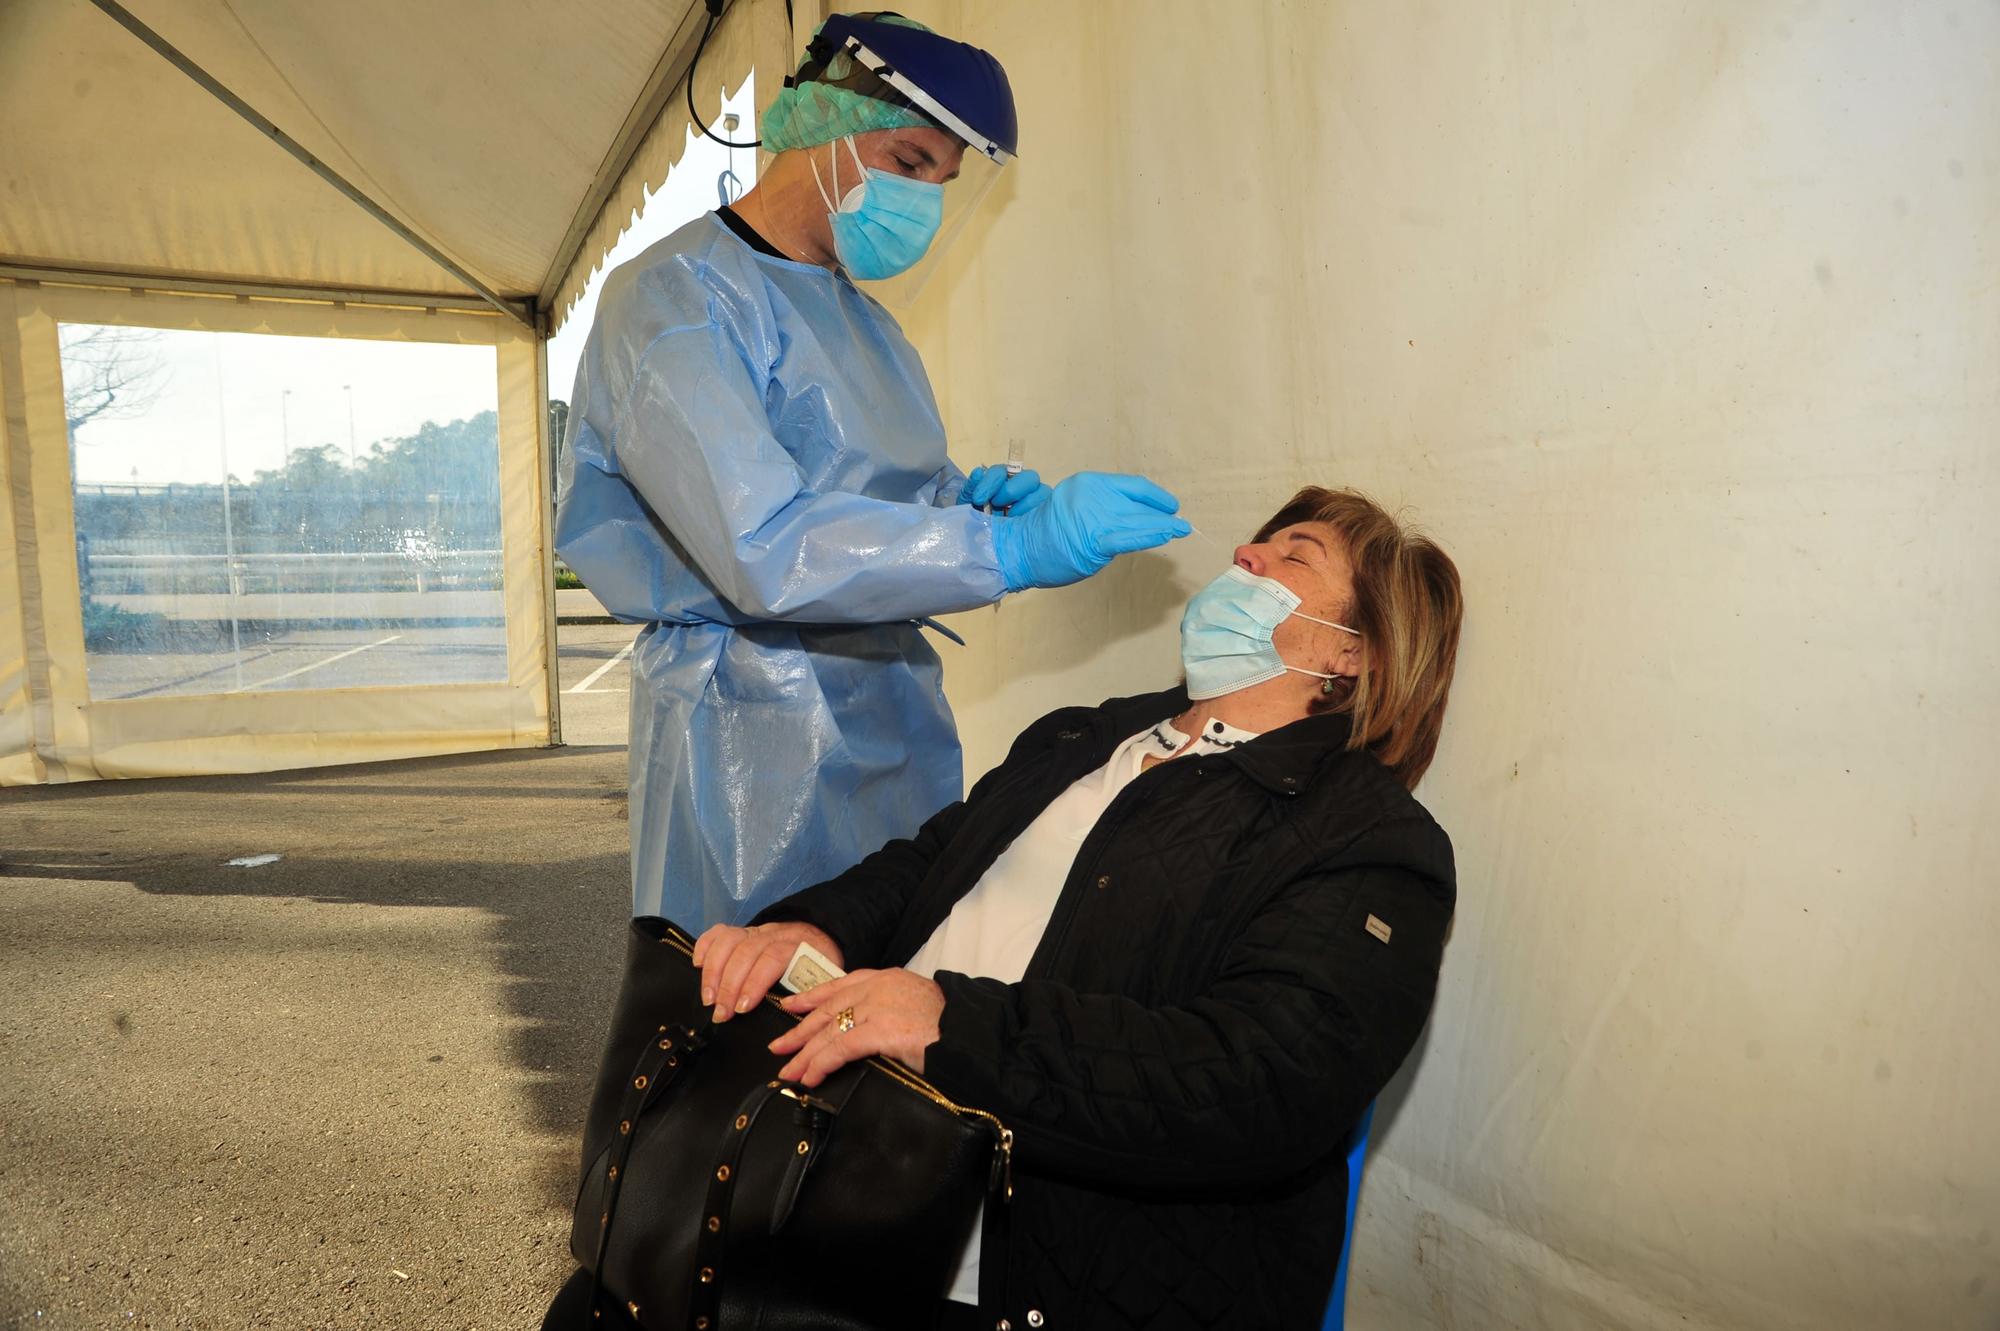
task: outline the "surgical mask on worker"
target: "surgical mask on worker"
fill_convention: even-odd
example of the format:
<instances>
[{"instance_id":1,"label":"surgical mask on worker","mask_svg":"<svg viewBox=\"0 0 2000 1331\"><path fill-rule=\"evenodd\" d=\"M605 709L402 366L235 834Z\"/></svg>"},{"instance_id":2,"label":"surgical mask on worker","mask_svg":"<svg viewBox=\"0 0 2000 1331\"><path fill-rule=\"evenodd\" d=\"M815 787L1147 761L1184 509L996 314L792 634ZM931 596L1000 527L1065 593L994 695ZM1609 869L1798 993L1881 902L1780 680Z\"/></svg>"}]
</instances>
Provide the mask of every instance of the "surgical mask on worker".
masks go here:
<instances>
[{"instance_id":1,"label":"surgical mask on worker","mask_svg":"<svg viewBox=\"0 0 2000 1331\"><path fill-rule=\"evenodd\" d=\"M809 157L818 187L829 212L836 255L850 276L862 280L887 279L908 270L922 258L937 234L943 218L944 189L941 184L912 179L863 165L850 135L842 140L863 179L837 201L821 177L816 158ZM839 191L838 150L829 155L835 194Z\"/></svg>"},{"instance_id":2,"label":"surgical mask on worker","mask_svg":"<svg viewBox=\"0 0 2000 1331\"><path fill-rule=\"evenodd\" d=\"M1191 701L1214 698L1274 679L1288 671L1331 681L1339 676L1291 666L1284 662L1272 641L1275 628L1293 615L1360 637L1357 630L1299 612L1300 598L1280 581L1251 573L1234 564L1190 599L1181 624L1183 662Z\"/></svg>"}]
</instances>

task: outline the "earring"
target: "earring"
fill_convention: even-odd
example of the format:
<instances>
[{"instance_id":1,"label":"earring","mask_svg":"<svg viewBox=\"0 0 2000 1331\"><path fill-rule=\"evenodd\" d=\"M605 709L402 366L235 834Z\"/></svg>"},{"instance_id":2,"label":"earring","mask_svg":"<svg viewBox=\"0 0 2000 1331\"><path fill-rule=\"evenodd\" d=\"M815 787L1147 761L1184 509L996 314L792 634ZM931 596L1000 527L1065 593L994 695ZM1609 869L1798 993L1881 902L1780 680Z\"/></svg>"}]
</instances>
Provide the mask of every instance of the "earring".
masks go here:
<instances>
[{"instance_id":1,"label":"earring","mask_svg":"<svg viewBox=\"0 0 2000 1331\"><path fill-rule=\"evenodd\" d=\"M1334 692L1338 680L1338 676L1326 678L1322 682L1321 689L1322 695L1329 695Z\"/></svg>"}]
</instances>

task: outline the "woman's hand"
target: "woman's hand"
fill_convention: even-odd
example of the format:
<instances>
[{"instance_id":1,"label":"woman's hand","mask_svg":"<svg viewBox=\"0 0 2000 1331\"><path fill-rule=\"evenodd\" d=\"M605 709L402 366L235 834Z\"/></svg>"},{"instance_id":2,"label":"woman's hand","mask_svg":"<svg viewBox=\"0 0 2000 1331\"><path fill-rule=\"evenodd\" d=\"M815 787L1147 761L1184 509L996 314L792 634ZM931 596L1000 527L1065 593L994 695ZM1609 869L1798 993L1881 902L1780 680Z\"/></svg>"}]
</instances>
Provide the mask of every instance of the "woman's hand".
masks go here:
<instances>
[{"instance_id":1,"label":"woman's hand","mask_svg":"<svg viewBox=\"0 0 2000 1331\"><path fill-rule=\"evenodd\" d=\"M783 1000L782 1007L795 1015L807 1014L797 1027L769 1044L771 1052L793 1055L778 1076L813 1088L849 1062L875 1055L891 1055L922 1074L925 1050L940 1037L939 1023L946 1003L942 990L933 981L903 969L858 971Z\"/></svg>"},{"instance_id":2,"label":"woman's hand","mask_svg":"<svg viewBox=\"0 0 2000 1331\"><path fill-rule=\"evenodd\" d=\"M717 1024L746 1011L763 999L784 973L800 942L809 943L837 965L844 965L840 949L824 931L803 922L782 922L745 928L725 925L714 925L697 940L692 953L693 964L702 970L702 1002L714 1005L713 1019Z\"/></svg>"}]
</instances>

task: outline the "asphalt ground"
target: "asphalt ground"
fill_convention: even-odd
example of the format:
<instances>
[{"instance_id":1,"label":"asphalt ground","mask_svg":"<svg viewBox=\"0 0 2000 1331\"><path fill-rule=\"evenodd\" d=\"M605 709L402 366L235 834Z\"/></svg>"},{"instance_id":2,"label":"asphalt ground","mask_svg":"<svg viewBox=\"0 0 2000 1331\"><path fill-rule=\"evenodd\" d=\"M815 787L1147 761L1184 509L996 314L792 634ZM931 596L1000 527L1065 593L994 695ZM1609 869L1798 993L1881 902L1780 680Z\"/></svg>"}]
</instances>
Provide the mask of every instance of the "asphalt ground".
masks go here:
<instances>
[{"instance_id":1,"label":"asphalt ground","mask_svg":"<svg viewBox=\"0 0 2000 1331\"><path fill-rule=\"evenodd\" d=\"M277 689L293 690L505 681L506 675L505 627L497 622L490 625L389 625L325 628L247 629L232 639L225 628L189 641L190 650L92 651L86 658L92 698L115 699Z\"/></svg>"},{"instance_id":2,"label":"asphalt ground","mask_svg":"<svg viewBox=\"0 0 2000 1331\"><path fill-rule=\"evenodd\" d=\"M639 627L619 624L566 624L559 627L560 703L564 743L572 744L626 744L628 736L629 710L630 651Z\"/></svg>"},{"instance_id":3,"label":"asphalt ground","mask_svg":"<svg viewBox=\"0 0 2000 1331\"><path fill-rule=\"evenodd\" d=\"M92 652L86 660L92 697L118 699L276 689L293 690L500 681L506 678L504 626L496 625L387 626L297 629L243 635L240 646L218 639L202 651ZM559 657L566 741L582 743L625 742L625 702L630 668L624 664L637 627L606 622L559 625ZM612 706L604 699L617 695L616 724L607 730Z\"/></svg>"},{"instance_id":4,"label":"asphalt ground","mask_svg":"<svg viewBox=\"0 0 2000 1331\"><path fill-rule=\"evenodd\" d=\"M0 791L0 1328L531 1328L571 1265L567 1245L577 1140L622 955L628 907L624 731L627 627L564 626L561 670L569 747L235 777L175 779ZM231 857L280 854L259 867L230 867Z\"/></svg>"}]
</instances>

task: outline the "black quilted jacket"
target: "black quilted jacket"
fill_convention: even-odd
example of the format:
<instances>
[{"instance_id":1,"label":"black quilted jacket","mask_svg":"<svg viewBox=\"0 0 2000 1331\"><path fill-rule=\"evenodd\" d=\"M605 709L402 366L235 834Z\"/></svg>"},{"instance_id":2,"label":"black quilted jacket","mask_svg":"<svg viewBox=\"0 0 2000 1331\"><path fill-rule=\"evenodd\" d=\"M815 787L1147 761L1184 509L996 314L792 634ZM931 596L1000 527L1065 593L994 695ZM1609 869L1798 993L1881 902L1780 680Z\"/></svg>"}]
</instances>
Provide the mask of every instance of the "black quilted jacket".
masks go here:
<instances>
[{"instance_id":1,"label":"black quilted jacket","mask_svg":"<svg viewBox=\"0 0 2000 1331\"><path fill-rule=\"evenodd\" d=\"M1019 984L942 972L941 1039L926 1051L926 1077L952 1098L993 1111L1017 1133L1006 1315L1016 1329L1318 1327L1344 1233L1344 1138L1414 1045L1429 1012L1455 893L1450 842L1427 813L1372 756L1344 751L1344 717L1301 720L1227 753L1163 762L1134 780L1106 811L1081 848L1038 950ZM904 965L1010 842L1070 783L1102 766L1122 740L1189 705L1179 690L1052 712L1020 735L1005 762L908 840L893 842L842 876L780 902L760 918L809 920L836 939L850 968Z\"/></svg>"}]
</instances>

